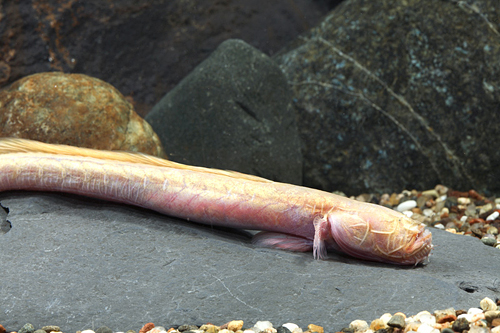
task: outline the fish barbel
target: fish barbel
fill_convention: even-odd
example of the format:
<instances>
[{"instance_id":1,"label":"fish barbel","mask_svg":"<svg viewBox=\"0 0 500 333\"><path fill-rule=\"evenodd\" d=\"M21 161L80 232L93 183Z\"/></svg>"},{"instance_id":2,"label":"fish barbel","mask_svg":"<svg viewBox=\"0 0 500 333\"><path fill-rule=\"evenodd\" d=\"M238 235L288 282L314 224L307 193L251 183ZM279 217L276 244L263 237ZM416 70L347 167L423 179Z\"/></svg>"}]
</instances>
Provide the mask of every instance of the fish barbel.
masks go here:
<instances>
[{"instance_id":1,"label":"fish barbel","mask_svg":"<svg viewBox=\"0 0 500 333\"><path fill-rule=\"evenodd\" d=\"M360 202L319 190L277 182L254 176L228 171L185 165L138 153L104 151L43 143L26 139L4 138L0 140L0 191L19 190L53 191L71 193L144 207L168 215L205 224L262 231L255 236L253 242L258 245L296 251L313 251L314 258L326 258L328 250L341 251L361 259L404 265L415 265L426 260L432 248L432 235L423 225L394 210L373 204Z\"/></svg>"}]
</instances>

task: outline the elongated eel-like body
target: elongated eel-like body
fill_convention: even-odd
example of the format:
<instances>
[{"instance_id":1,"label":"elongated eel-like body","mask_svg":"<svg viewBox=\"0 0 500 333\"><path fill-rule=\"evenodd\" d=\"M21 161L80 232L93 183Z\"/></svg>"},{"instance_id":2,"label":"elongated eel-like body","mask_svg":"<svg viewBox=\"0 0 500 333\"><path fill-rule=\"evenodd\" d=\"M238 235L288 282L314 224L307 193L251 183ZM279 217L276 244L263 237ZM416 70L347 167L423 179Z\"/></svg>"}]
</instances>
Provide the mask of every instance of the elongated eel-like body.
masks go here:
<instances>
[{"instance_id":1,"label":"elongated eel-like body","mask_svg":"<svg viewBox=\"0 0 500 333\"><path fill-rule=\"evenodd\" d=\"M395 211L380 206L359 202L323 191L282 183L274 182L257 177L219 170L186 166L148 156L129 153L101 152L66 146L44 144L33 141L17 139L0 139L0 187L0 191L19 190L53 191L72 193L144 207L172 216L206 224L244 229L263 230L268 232L256 237L256 244L298 251L313 250L315 257L325 258L327 249L340 250L358 258L400 264L413 265L424 261L428 256L432 247L430 233L420 224Z\"/></svg>"}]
</instances>

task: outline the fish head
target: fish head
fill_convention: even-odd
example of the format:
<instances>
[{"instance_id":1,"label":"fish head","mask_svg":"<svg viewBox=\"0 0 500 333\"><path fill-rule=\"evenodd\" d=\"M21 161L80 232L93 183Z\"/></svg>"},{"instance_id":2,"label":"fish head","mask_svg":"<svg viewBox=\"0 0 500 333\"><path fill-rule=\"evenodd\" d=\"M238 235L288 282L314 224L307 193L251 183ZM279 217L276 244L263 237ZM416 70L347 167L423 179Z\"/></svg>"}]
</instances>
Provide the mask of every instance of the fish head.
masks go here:
<instances>
[{"instance_id":1,"label":"fish head","mask_svg":"<svg viewBox=\"0 0 500 333\"><path fill-rule=\"evenodd\" d=\"M432 235L425 225L391 209L373 204L363 203L360 209L340 209L330 212L328 216L332 237L340 250L352 256L363 259L402 265L415 265L425 262L430 254L432 247Z\"/></svg>"}]
</instances>

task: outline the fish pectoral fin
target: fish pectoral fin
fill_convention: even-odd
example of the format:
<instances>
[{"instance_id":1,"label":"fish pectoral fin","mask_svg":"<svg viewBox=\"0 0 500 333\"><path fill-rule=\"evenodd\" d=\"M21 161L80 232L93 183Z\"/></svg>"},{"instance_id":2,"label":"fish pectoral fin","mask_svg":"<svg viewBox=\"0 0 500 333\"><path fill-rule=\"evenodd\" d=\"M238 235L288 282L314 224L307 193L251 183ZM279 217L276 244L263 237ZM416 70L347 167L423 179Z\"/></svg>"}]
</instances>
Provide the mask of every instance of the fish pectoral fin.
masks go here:
<instances>
[{"instance_id":1,"label":"fish pectoral fin","mask_svg":"<svg viewBox=\"0 0 500 333\"><path fill-rule=\"evenodd\" d=\"M255 245L262 247L282 249L297 252L307 252L312 250L313 246L313 241L299 236L291 235L282 233L270 232L259 232L253 237L252 242Z\"/></svg>"},{"instance_id":2,"label":"fish pectoral fin","mask_svg":"<svg viewBox=\"0 0 500 333\"><path fill-rule=\"evenodd\" d=\"M320 217L319 216L314 219L313 223L315 232L314 236L313 247L313 255L315 259L327 259L327 242L331 239L330 228L330 224L326 216Z\"/></svg>"}]
</instances>

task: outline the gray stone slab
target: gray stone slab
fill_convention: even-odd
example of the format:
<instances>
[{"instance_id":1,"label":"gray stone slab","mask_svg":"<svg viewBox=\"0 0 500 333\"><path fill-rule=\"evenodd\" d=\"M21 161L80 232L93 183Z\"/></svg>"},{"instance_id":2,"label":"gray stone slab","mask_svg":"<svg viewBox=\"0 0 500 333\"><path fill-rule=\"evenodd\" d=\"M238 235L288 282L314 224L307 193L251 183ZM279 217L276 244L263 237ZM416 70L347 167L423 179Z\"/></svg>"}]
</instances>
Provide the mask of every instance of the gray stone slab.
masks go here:
<instances>
[{"instance_id":1,"label":"gray stone slab","mask_svg":"<svg viewBox=\"0 0 500 333\"><path fill-rule=\"evenodd\" d=\"M483 297L500 298L499 262L500 251L483 245L478 240L433 229L435 248L429 266L408 268L361 261L335 254L325 261L312 260L312 253L293 253L277 250L255 248L246 233L216 229L164 216L147 210L72 195L26 192L0 193L0 203L9 209L8 219L13 227L8 232L0 234L0 322L9 330L17 330L28 321L37 327L50 324L60 325L63 331L69 332L106 325L115 331L139 328L148 321L165 326L187 323L201 324L207 322L221 324L232 319L243 319L247 327L259 320L269 320L277 325L292 321L305 328L310 323L326 326L327 331L339 330L355 319L371 320L387 312L402 311L410 315L422 310L442 309L453 306L458 309L477 306Z\"/></svg>"}]
</instances>

